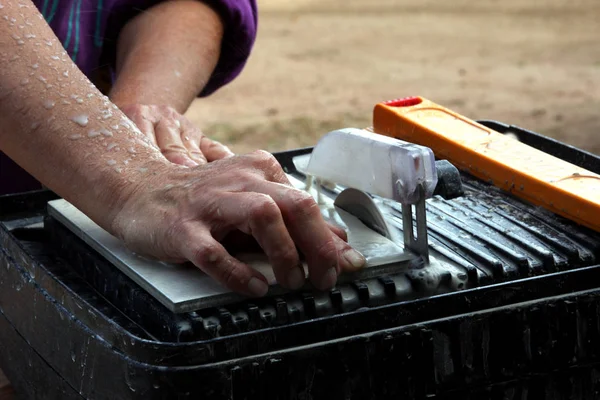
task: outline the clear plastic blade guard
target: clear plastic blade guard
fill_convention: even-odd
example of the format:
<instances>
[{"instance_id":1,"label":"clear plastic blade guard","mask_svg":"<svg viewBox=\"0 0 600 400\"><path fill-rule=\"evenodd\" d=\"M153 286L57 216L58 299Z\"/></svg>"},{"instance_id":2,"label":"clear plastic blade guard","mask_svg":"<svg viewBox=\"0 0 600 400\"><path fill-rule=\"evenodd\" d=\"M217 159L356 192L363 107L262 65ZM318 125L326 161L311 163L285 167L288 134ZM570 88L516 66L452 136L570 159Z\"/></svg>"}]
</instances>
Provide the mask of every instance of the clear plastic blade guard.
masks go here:
<instances>
[{"instance_id":1,"label":"clear plastic blade guard","mask_svg":"<svg viewBox=\"0 0 600 400\"><path fill-rule=\"evenodd\" d=\"M432 196L437 184L437 173L433 151L426 147L356 128L347 128L330 132L321 138L310 154L294 158L294 163L298 171L322 181L330 181L345 187L361 190L371 194L396 201L402 204L404 240L405 247L410 248L428 260L428 247L425 208L425 199ZM414 234L412 205L416 203L416 215L417 235Z\"/></svg>"},{"instance_id":2,"label":"clear plastic blade guard","mask_svg":"<svg viewBox=\"0 0 600 400\"><path fill-rule=\"evenodd\" d=\"M298 171L322 180L331 181L346 187L358 189L382 197L394 200L402 204L417 204L419 197L419 185L423 186L426 198L431 197L437 184L437 177L434 153L428 148L360 129L348 128L330 132L321 138L310 155L293 160Z\"/></svg>"}]
</instances>

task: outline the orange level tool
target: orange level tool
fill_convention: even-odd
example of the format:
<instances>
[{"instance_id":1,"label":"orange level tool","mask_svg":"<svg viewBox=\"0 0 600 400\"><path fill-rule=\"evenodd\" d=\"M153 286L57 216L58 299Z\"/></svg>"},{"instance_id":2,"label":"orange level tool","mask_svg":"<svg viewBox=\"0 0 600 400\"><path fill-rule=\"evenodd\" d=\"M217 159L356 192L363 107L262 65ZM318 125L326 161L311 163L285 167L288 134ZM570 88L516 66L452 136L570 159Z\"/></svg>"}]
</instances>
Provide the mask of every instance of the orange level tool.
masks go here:
<instances>
[{"instance_id":1,"label":"orange level tool","mask_svg":"<svg viewBox=\"0 0 600 400\"><path fill-rule=\"evenodd\" d=\"M448 160L458 168L513 194L529 202L547 209L594 230L600 232L600 175L584 169L534 148L484 126L422 97L410 97L377 104L374 109L373 120L373 128L374 132L431 148L436 157Z\"/></svg>"}]
</instances>

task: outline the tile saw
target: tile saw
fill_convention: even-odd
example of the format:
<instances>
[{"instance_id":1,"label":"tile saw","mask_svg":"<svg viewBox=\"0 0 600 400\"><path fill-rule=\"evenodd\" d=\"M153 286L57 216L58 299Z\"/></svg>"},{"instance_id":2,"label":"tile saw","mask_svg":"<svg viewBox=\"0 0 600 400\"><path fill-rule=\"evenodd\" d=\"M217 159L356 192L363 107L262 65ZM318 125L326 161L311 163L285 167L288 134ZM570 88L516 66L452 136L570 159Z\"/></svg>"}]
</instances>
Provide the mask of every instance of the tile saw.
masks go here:
<instances>
[{"instance_id":1,"label":"tile saw","mask_svg":"<svg viewBox=\"0 0 600 400\"><path fill-rule=\"evenodd\" d=\"M349 128L330 132L322 137L311 153L293 158L296 171L287 175L293 187L310 192L320 206L324 219L341 227L347 232L349 244L364 255L368 265L359 272L341 275L337 283L377 276L412 265L436 263L435 258L430 258L427 237L425 200L433 195L438 183L438 169L440 165L429 148L374 133L368 130ZM61 199L48 202L48 214L64 225L169 309L175 313L189 312L242 300L241 296L230 291L191 264L169 264L144 258L128 250L122 242L101 228L66 200ZM276 281L271 267L263 253L236 253L236 257L262 273L270 283L270 295L287 292ZM402 206L403 237L399 238L396 230L390 229L378 206L384 201L396 202ZM447 166L443 176L453 175L460 185L458 171ZM311 287L307 280L305 289Z\"/></svg>"},{"instance_id":2,"label":"tile saw","mask_svg":"<svg viewBox=\"0 0 600 400\"><path fill-rule=\"evenodd\" d=\"M402 203L348 182L343 184L318 176L306 155L316 151L310 148L273 153L295 185L312 193L325 209L331 204L340 220L345 213L385 239L385 226L376 221L380 213L397 245L412 256L411 260L366 268L362 279L343 274L336 288L325 292L306 289L241 302L224 294L207 299L216 306L175 314L84 240L92 240L48 215L48 202L59 197L47 190L0 197L0 365L23 399L202 399L357 398L479 398L556 393L558 386L577 398L593 397L600 356L595 345L599 339L600 231L590 227L599 220L579 206L592 197L600 168L600 158L523 128L488 120L467 121L419 97L377 104L373 123L374 132L430 148L436 156L437 184L433 196L426 199L429 261L404 244ZM547 154L565 162L548 177L546 169L532 168L531 158L548 160ZM573 202L559 201L567 219L550 209L558 199L548 184L566 188ZM355 191L351 204L374 202L378 209L370 213L367 206L344 212L344 196ZM352 169L369 147L365 146L350 159ZM519 140L507 141L495 134L516 135ZM449 173L460 169L459 187ZM545 179L543 194L535 189ZM182 266L160 265L163 270ZM460 129L466 123L476 129Z\"/></svg>"},{"instance_id":3,"label":"tile saw","mask_svg":"<svg viewBox=\"0 0 600 400\"><path fill-rule=\"evenodd\" d=\"M372 129L347 128L326 133L309 153L293 157L293 170L286 171L291 184L298 189L310 192L319 205L324 219L347 230L349 244L363 254L367 260L367 266L359 272L341 274L338 284L376 277L426 265L429 271L447 269L461 260L449 260L447 251L442 255L438 253L440 246L429 246L426 202L442 187L460 197L462 190L459 170L469 173L527 201L593 229L599 228L597 215L600 209L600 176L537 150L475 122L421 97L411 97L377 104L374 109ZM67 201L61 199L48 203L48 214L68 228L171 311L181 313L230 304L244 299L214 281L194 266L167 264L146 259L129 251L121 242L100 228ZM278 285L265 255L260 253L235 253L236 257L262 273L270 283L269 295L279 295L289 292ZM304 290L313 289L307 280ZM401 229L389 229L392 222Z\"/></svg>"}]
</instances>

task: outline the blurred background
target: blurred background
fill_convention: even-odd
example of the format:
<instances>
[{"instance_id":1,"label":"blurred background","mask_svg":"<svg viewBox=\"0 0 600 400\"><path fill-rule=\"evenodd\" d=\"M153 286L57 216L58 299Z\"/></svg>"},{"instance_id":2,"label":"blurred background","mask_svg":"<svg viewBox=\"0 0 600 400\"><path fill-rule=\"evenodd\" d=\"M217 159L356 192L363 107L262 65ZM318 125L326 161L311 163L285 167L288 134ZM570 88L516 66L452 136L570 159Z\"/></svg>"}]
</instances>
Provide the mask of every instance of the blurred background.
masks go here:
<instances>
[{"instance_id":1,"label":"blurred background","mask_svg":"<svg viewBox=\"0 0 600 400\"><path fill-rule=\"evenodd\" d=\"M307 0L258 0L260 12L258 38L250 60L239 78L209 98L196 101L188 115L207 134L230 145L238 153L260 148L274 151L314 145L320 136L332 129L370 126L372 108L378 102L399 97L420 95L474 119L493 119L530 129L596 153L600 153L600 0Z\"/></svg>"}]
</instances>

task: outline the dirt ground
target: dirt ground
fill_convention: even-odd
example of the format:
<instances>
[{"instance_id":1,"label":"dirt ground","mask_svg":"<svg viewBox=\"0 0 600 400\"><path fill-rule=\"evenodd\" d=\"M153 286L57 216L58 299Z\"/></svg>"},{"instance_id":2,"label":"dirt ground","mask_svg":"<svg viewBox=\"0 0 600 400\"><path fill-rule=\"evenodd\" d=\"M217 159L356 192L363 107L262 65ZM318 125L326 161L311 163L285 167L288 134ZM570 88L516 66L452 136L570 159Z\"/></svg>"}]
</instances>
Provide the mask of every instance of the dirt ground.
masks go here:
<instances>
[{"instance_id":1,"label":"dirt ground","mask_svg":"<svg viewBox=\"0 0 600 400\"><path fill-rule=\"evenodd\" d=\"M422 0L418 2L403 0L259 0L260 16L257 42L246 68L238 79L209 98L196 101L188 114L207 134L232 145L234 151L243 152L259 148L275 151L315 144L317 139L329 130L344 127L369 125L373 105L379 101L413 95L421 95L474 119L494 119L531 129L600 154L600 0Z\"/></svg>"}]
</instances>

